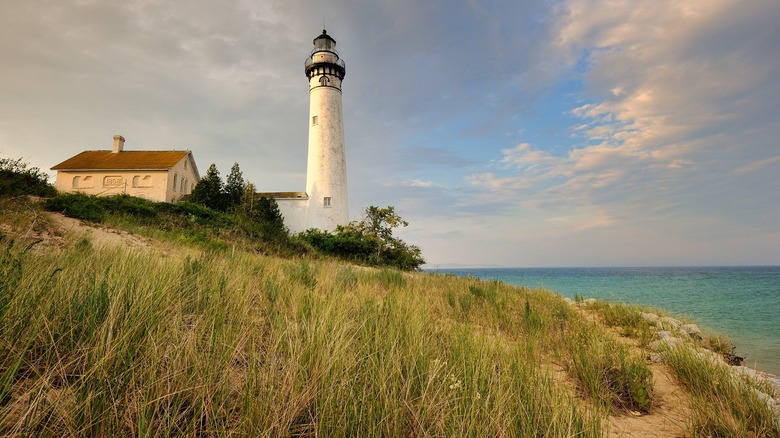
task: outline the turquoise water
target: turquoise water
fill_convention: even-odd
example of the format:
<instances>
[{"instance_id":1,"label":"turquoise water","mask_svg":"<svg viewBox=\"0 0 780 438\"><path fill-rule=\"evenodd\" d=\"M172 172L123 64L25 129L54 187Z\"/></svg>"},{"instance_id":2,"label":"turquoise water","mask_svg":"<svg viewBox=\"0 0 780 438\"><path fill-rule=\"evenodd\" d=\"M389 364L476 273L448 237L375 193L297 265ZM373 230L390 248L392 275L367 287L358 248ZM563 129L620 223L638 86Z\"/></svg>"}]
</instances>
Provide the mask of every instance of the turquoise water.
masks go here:
<instances>
[{"instance_id":1,"label":"turquoise water","mask_svg":"<svg viewBox=\"0 0 780 438\"><path fill-rule=\"evenodd\" d=\"M572 298L577 294L582 296L654 307L673 313L691 316L704 329L708 328L730 337L736 345L738 355L745 357L745 364L780 376L780 266L768 267L681 267L659 268L570 268L435 269L428 272L450 273L460 276L472 276L484 279L497 279L510 284L532 288L544 288Z\"/></svg>"}]
</instances>

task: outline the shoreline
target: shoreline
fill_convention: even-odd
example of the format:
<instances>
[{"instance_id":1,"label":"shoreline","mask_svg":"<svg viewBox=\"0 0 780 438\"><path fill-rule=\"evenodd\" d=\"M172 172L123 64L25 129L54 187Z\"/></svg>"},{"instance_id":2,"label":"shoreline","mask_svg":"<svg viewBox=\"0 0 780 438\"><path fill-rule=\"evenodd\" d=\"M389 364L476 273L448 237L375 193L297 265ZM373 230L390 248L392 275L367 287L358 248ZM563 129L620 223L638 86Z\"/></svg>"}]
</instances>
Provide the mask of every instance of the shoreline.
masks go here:
<instances>
[{"instance_id":1,"label":"shoreline","mask_svg":"<svg viewBox=\"0 0 780 438\"><path fill-rule=\"evenodd\" d=\"M756 266L658 267L541 268L476 268L426 269L425 272L475 277L485 280L498 280L514 286L545 289L569 298L577 296L592 297L609 302L629 304L671 315L680 315L689 320L693 320L708 330L731 339L736 346L736 354L745 357L744 363L759 371L780 376L780 341L776 338L774 328L780 321L769 309L776 309L775 299L780 293L776 285L780 283L780 266Z\"/></svg>"},{"instance_id":2,"label":"shoreline","mask_svg":"<svg viewBox=\"0 0 780 438\"><path fill-rule=\"evenodd\" d=\"M695 353L699 358L715 367L728 367L729 374L733 380L743 385L750 381L763 389L760 390L755 388L751 389L761 401L765 402L774 413L776 422L780 423L780 377L774 374L754 369L742 363L743 359L731 353L718 352L697 344L704 340L702 332L696 324L687 324L673 317L663 316L650 312L640 312L641 318L650 326L654 328L653 341L648 344L647 348L652 352L648 358L649 362L671 366L670 358L675 356L678 350L685 349L692 342L696 349ZM570 306L582 310L592 310L598 312L595 307L600 300L592 298L574 300L570 298L559 294ZM620 305L606 300L601 300L609 306Z\"/></svg>"}]
</instances>

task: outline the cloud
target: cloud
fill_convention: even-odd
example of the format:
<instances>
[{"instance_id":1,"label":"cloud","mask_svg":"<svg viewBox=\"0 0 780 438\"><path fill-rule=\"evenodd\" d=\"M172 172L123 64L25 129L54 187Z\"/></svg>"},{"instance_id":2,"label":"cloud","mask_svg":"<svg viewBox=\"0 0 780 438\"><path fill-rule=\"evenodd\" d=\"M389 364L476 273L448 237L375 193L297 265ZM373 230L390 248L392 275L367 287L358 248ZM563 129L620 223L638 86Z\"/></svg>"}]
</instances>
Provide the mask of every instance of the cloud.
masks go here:
<instances>
[{"instance_id":1,"label":"cloud","mask_svg":"<svg viewBox=\"0 0 780 438\"><path fill-rule=\"evenodd\" d=\"M567 18L561 23L558 41L560 52L574 69L585 61L583 103L570 110L582 123L572 126L572 133L583 142L558 155L524 142L502 152L499 162L507 166L500 170L474 173L466 179L471 185L527 199L522 205L551 208L595 208L606 211L592 216L613 218L594 223L613 224L616 220L631 221L640 214L666 215L675 210L679 214L712 214L711 192L723 189L721 202L730 202L731 197L749 194L767 203L770 191L735 180L724 186L723 181L746 173L768 170L778 159L767 147L771 131L780 136L779 113L768 111L780 96L776 80L780 71L780 51L776 43L780 34L770 17L780 18L780 9L775 2L761 1L747 9L733 1L656 2L572 0L566 3ZM776 226L763 223L766 231Z\"/></svg>"},{"instance_id":2,"label":"cloud","mask_svg":"<svg viewBox=\"0 0 780 438\"><path fill-rule=\"evenodd\" d=\"M408 181L404 181L403 184L412 187L418 187L427 188L440 187L440 186L432 181L409 180Z\"/></svg>"},{"instance_id":3,"label":"cloud","mask_svg":"<svg viewBox=\"0 0 780 438\"><path fill-rule=\"evenodd\" d=\"M780 163L780 156L775 156L770 158L759 160L748 164L732 170L731 174L739 176L755 172L763 169L767 167L775 165Z\"/></svg>"},{"instance_id":4,"label":"cloud","mask_svg":"<svg viewBox=\"0 0 780 438\"><path fill-rule=\"evenodd\" d=\"M430 236L462 236L464 247L479 246L482 250L461 257L502 257L529 243L553 262L556 253L577 258L572 248L551 250L555 236L567 236L558 246L578 245L585 254L596 239L626 240L643 225L671 234L701 230L701 237L732 234L777 236L777 140L780 136L780 47L780 7L775 0L755 0L747 6L734 0L641 0L483 1L339 0L322 5L300 0L239 1L226 4L194 0L182 5L157 1L31 0L0 3L0 155L30 157L32 164L44 169L84 149L109 148L113 134L124 134L129 149L191 148L202 169L215 162L224 174L236 160L247 178L264 191L304 190L309 99L302 64L324 21L347 65L343 99L352 212L364 205L394 205ZM448 257L459 253L443 241L428 243Z\"/></svg>"}]
</instances>

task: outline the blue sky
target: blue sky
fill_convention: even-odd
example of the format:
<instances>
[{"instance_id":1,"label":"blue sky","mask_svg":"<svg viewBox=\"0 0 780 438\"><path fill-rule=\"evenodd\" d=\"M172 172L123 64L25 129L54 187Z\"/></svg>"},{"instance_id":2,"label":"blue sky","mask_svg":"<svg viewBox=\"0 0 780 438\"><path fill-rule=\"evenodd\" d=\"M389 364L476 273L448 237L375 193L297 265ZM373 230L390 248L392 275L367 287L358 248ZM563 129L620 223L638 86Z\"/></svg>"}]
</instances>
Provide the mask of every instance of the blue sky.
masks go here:
<instances>
[{"instance_id":1,"label":"blue sky","mask_svg":"<svg viewBox=\"0 0 780 438\"><path fill-rule=\"evenodd\" d=\"M687 0L426 1L393 0L301 1L157 1L29 0L0 4L0 156L25 158L43 170L85 149L108 149L115 133L125 135L127 149L191 149L202 171L214 162L224 174L235 161L261 191L297 191L305 188L308 92L302 64L324 24L336 41L348 68L343 90L351 212L354 219L368 205L392 205L411 223L399 236L421 247L431 266L580 266L780 264L780 5L777 1Z\"/></svg>"}]
</instances>

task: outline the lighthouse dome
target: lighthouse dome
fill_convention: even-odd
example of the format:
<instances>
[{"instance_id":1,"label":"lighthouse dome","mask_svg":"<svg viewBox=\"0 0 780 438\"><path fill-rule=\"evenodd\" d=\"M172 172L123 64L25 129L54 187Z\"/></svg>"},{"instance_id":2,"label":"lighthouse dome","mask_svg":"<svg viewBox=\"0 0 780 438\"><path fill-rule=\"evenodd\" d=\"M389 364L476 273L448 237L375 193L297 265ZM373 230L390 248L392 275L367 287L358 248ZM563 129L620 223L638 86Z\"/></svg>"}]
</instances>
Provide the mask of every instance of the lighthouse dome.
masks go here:
<instances>
[{"instance_id":1,"label":"lighthouse dome","mask_svg":"<svg viewBox=\"0 0 780 438\"><path fill-rule=\"evenodd\" d=\"M313 53L319 51L329 51L337 54L335 47L336 47L336 41L332 37L328 35L326 29L323 29L322 34L317 37L313 40L314 46Z\"/></svg>"}]
</instances>

